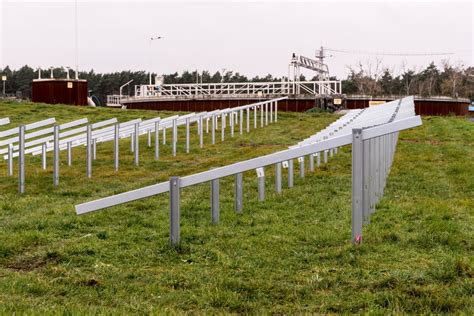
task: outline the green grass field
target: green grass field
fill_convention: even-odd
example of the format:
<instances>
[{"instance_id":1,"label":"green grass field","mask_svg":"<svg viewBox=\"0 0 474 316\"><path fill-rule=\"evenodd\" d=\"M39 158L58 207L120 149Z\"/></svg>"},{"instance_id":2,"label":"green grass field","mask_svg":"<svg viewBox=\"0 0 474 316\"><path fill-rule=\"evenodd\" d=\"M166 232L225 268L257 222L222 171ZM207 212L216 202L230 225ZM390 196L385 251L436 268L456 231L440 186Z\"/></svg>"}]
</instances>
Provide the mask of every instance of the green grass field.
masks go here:
<instances>
[{"instance_id":1,"label":"green grass field","mask_svg":"<svg viewBox=\"0 0 474 316\"><path fill-rule=\"evenodd\" d=\"M394 163L385 192L369 225L364 227L364 244L356 248L350 244L351 168L350 148L346 147L327 164L300 180L295 162L295 188L285 188L280 196L274 193L272 170L268 169L266 201L257 202L257 184L254 171L244 175L244 213L236 215L233 209L233 177L221 179L221 220L217 226L210 223L210 184L183 189L181 204L181 244L177 249L169 246L168 195L157 196L79 217L73 212L75 204L167 180L170 176L185 175L283 149L325 127L338 117L330 114L280 113L278 123L230 138L228 133L224 143L210 144L210 135L205 135L205 149L199 149L195 126L192 130L191 153L185 155L182 140L175 158L170 155L170 144L161 145L161 159L154 162L152 149L146 148L146 137L141 138L140 167L134 167L128 139L121 142L121 169L116 173L113 168L112 143L99 144L92 179L87 179L85 173L85 147L75 148L73 166L67 167L65 152L61 154L60 186L53 188L50 154L47 171L40 170L40 157L26 156L26 194L18 195L16 177L6 177L6 162L0 162L0 313L67 313L73 314L108 313L286 313L417 313L444 312L474 314L474 272L474 123L462 117L424 117L422 127L402 132ZM31 104L0 103L0 117L9 116L15 125L55 116L60 123L84 117L94 121L115 117L122 121L138 117L147 118L171 114L147 111L117 110Z\"/></svg>"}]
</instances>

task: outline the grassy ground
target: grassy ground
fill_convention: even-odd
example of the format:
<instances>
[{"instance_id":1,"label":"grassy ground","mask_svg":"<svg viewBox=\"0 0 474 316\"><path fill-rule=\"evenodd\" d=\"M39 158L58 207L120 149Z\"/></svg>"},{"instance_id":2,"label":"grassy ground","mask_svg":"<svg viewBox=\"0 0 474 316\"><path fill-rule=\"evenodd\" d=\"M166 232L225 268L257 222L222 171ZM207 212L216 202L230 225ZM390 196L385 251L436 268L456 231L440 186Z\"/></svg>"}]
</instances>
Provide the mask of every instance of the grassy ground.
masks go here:
<instances>
[{"instance_id":1,"label":"grassy ground","mask_svg":"<svg viewBox=\"0 0 474 316\"><path fill-rule=\"evenodd\" d=\"M319 313L366 312L384 313L391 312L458 312L473 313L474 136L474 124L464 118L446 117L426 117L422 127L401 133L398 150L383 198L364 233L364 245L357 247L350 246L350 148L345 148L326 165L300 180L295 169L295 188L283 190L281 196L274 193L272 170L267 171L267 200L258 203L255 173L244 174L244 214L238 215L233 212L233 181L231 177L221 180L221 221L217 226L210 223L210 190L207 184L184 189L182 195L182 244L178 249L168 246L168 195L154 197L80 217L76 216L72 207L76 204L166 180L172 175L184 175L282 149L321 129L337 118L333 115L281 113L278 123L231 139L228 134L225 142L210 146L210 136L206 135L204 149L199 150L196 136L191 141L192 153L185 155L181 141L177 158L171 158L169 144L162 146L162 160L154 162L152 149L147 149L145 136L141 141L141 165L134 168L128 140L121 142L121 170L117 173L113 172L112 144L99 144L91 181L85 177L84 147L75 149L73 167L66 167L63 152L59 188L52 188L52 170L41 171L39 157L27 157L26 195L18 195L16 178L6 177L6 163L0 163L0 312L134 313L138 312L273 313L315 312ZM137 117L152 118L157 112L131 111L4 103L0 105L0 117L9 116L14 123L29 122L53 116L61 122L84 117L94 121L115 117L122 121Z\"/></svg>"}]
</instances>

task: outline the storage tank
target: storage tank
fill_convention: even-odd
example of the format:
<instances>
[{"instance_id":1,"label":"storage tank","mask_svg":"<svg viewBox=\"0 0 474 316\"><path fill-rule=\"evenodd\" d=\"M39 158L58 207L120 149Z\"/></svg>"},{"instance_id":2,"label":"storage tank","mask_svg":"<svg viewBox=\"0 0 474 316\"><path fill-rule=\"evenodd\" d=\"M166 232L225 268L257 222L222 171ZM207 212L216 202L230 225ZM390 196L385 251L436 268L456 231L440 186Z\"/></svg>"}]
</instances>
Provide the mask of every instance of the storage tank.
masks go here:
<instances>
[{"instance_id":1,"label":"storage tank","mask_svg":"<svg viewBox=\"0 0 474 316\"><path fill-rule=\"evenodd\" d=\"M32 102L39 102L51 104L65 104L87 106L88 104L87 100L88 94L88 85L87 80L77 79L60 79L51 78L47 79L34 79L32 83Z\"/></svg>"}]
</instances>

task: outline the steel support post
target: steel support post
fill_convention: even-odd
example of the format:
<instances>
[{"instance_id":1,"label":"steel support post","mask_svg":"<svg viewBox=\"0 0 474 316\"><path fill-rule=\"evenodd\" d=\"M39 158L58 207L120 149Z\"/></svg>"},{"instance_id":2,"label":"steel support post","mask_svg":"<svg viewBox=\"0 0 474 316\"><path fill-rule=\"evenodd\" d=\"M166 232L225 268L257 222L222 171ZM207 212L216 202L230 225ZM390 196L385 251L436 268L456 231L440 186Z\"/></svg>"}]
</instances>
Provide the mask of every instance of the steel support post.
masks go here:
<instances>
[{"instance_id":1,"label":"steel support post","mask_svg":"<svg viewBox=\"0 0 474 316\"><path fill-rule=\"evenodd\" d=\"M72 162L72 144L73 143L69 142L67 144L67 162L68 166L71 166Z\"/></svg>"},{"instance_id":2,"label":"steel support post","mask_svg":"<svg viewBox=\"0 0 474 316\"><path fill-rule=\"evenodd\" d=\"M135 148L134 141L134 134L132 131L130 134L130 150L133 154L134 150L134 146Z\"/></svg>"},{"instance_id":3,"label":"steel support post","mask_svg":"<svg viewBox=\"0 0 474 316\"><path fill-rule=\"evenodd\" d=\"M264 125L264 106L262 105L260 105L260 112L261 116L260 121L260 127L263 127Z\"/></svg>"},{"instance_id":4,"label":"steel support post","mask_svg":"<svg viewBox=\"0 0 474 316\"><path fill-rule=\"evenodd\" d=\"M212 143L214 146L215 142L215 119L216 121L215 115L212 115L211 120L211 137Z\"/></svg>"},{"instance_id":5,"label":"steel support post","mask_svg":"<svg viewBox=\"0 0 474 316\"><path fill-rule=\"evenodd\" d=\"M257 178L258 180L258 199L259 201L263 201L265 198L265 176L261 176Z\"/></svg>"},{"instance_id":6,"label":"steel support post","mask_svg":"<svg viewBox=\"0 0 474 316\"><path fill-rule=\"evenodd\" d=\"M265 126L269 125L268 124L268 112L269 114L268 107L268 103L267 101L264 105L265 109Z\"/></svg>"},{"instance_id":7,"label":"steel support post","mask_svg":"<svg viewBox=\"0 0 474 316\"><path fill-rule=\"evenodd\" d=\"M114 128L114 167L115 171L118 171L119 169L119 136L120 128L119 123L115 123Z\"/></svg>"},{"instance_id":8,"label":"steel support post","mask_svg":"<svg viewBox=\"0 0 474 316\"><path fill-rule=\"evenodd\" d=\"M230 121L230 125L231 137L234 137L234 116L232 111L229 119Z\"/></svg>"},{"instance_id":9,"label":"steel support post","mask_svg":"<svg viewBox=\"0 0 474 316\"><path fill-rule=\"evenodd\" d=\"M322 161L326 164L328 161L328 150L324 150L323 155L324 160Z\"/></svg>"},{"instance_id":10,"label":"steel support post","mask_svg":"<svg viewBox=\"0 0 474 316\"><path fill-rule=\"evenodd\" d=\"M25 189L25 129L26 131L25 125L20 125L19 128L19 140L18 144L19 148L18 150L19 154L18 157L19 157L18 161L19 169L18 167L19 189L19 193L24 193Z\"/></svg>"},{"instance_id":11,"label":"steel support post","mask_svg":"<svg viewBox=\"0 0 474 316\"><path fill-rule=\"evenodd\" d=\"M298 158L299 166L299 172L300 178L304 178L305 174L305 164L304 157L300 157Z\"/></svg>"},{"instance_id":12,"label":"steel support post","mask_svg":"<svg viewBox=\"0 0 474 316\"><path fill-rule=\"evenodd\" d=\"M159 148L160 144L159 137L159 126L160 122L158 121L156 121L155 124L155 149L155 153L154 157L156 161L157 160L159 159Z\"/></svg>"},{"instance_id":13,"label":"steel support post","mask_svg":"<svg viewBox=\"0 0 474 316\"><path fill-rule=\"evenodd\" d=\"M221 117L222 118L221 125L221 142L224 142L225 136L225 114L222 114Z\"/></svg>"},{"instance_id":14,"label":"steel support post","mask_svg":"<svg viewBox=\"0 0 474 316\"><path fill-rule=\"evenodd\" d=\"M189 153L190 149L190 119L188 118L186 118L186 153Z\"/></svg>"},{"instance_id":15,"label":"steel support post","mask_svg":"<svg viewBox=\"0 0 474 316\"><path fill-rule=\"evenodd\" d=\"M134 141L135 148L134 151L134 162L137 167L139 164L139 123L137 123L135 124Z\"/></svg>"},{"instance_id":16,"label":"steel support post","mask_svg":"<svg viewBox=\"0 0 474 316\"><path fill-rule=\"evenodd\" d=\"M315 155L311 154L308 156L309 160L309 168L310 172L314 172L314 156Z\"/></svg>"},{"instance_id":17,"label":"steel support post","mask_svg":"<svg viewBox=\"0 0 474 316\"><path fill-rule=\"evenodd\" d=\"M369 189L370 173L370 144L369 140L362 140L363 152L363 196L362 201L363 219L363 223L366 224L370 223L370 193Z\"/></svg>"},{"instance_id":18,"label":"steel support post","mask_svg":"<svg viewBox=\"0 0 474 316\"><path fill-rule=\"evenodd\" d=\"M243 133L243 110L240 110L239 126L239 132L241 136Z\"/></svg>"},{"instance_id":19,"label":"steel support post","mask_svg":"<svg viewBox=\"0 0 474 316\"><path fill-rule=\"evenodd\" d=\"M219 221L219 179L213 179L215 180L211 180L211 219L213 224L217 224Z\"/></svg>"},{"instance_id":20,"label":"steel support post","mask_svg":"<svg viewBox=\"0 0 474 316\"><path fill-rule=\"evenodd\" d=\"M180 242L180 177L171 177L169 182L170 184L170 241L171 245L178 245Z\"/></svg>"},{"instance_id":21,"label":"steel support post","mask_svg":"<svg viewBox=\"0 0 474 316\"><path fill-rule=\"evenodd\" d=\"M96 160L96 146L97 148L96 143L96 139L94 139L92 140L93 154L93 160Z\"/></svg>"},{"instance_id":22,"label":"steel support post","mask_svg":"<svg viewBox=\"0 0 474 316\"><path fill-rule=\"evenodd\" d=\"M151 130L150 128L147 132L147 145L149 149L152 145L152 143Z\"/></svg>"},{"instance_id":23,"label":"steel support post","mask_svg":"<svg viewBox=\"0 0 474 316\"><path fill-rule=\"evenodd\" d=\"M363 157L364 159L363 142L362 129L352 129L352 134L353 138L352 143L352 232L351 239L353 244L360 244L362 240L363 206L363 174L364 176L363 167Z\"/></svg>"},{"instance_id":24,"label":"steel support post","mask_svg":"<svg viewBox=\"0 0 474 316\"><path fill-rule=\"evenodd\" d=\"M277 193L281 193L282 189L282 164L280 163L276 163L275 166L275 190Z\"/></svg>"},{"instance_id":25,"label":"steel support post","mask_svg":"<svg viewBox=\"0 0 474 316\"><path fill-rule=\"evenodd\" d=\"M59 133L60 127L56 124L53 128L53 138L54 142L53 153L53 182L54 186L58 186L59 184L59 150L60 152L59 145Z\"/></svg>"},{"instance_id":26,"label":"steel support post","mask_svg":"<svg viewBox=\"0 0 474 316\"><path fill-rule=\"evenodd\" d=\"M376 175L375 148L375 138L373 138L369 140L369 164L370 168L369 183L369 212L372 213L375 211L376 195L375 197L376 192L375 181Z\"/></svg>"},{"instance_id":27,"label":"steel support post","mask_svg":"<svg viewBox=\"0 0 474 316\"><path fill-rule=\"evenodd\" d=\"M293 159L290 159L288 162L288 186L289 188L293 187L294 183L293 185Z\"/></svg>"},{"instance_id":28,"label":"steel support post","mask_svg":"<svg viewBox=\"0 0 474 316\"><path fill-rule=\"evenodd\" d=\"M278 101L276 101L275 104L274 119L275 122L277 122L278 118Z\"/></svg>"},{"instance_id":29,"label":"steel support post","mask_svg":"<svg viewBox=\"0 0 474 316\"><path fill-rule=\"evenodd\" d=\"M176 155L177 149L176 151L177 141L177 119L173 119L172 126L172 154L174 158Z\"/></svg>"},{"instance_id":30,"label":"steel support post","mask_svg":"<svg viewBox=\"0 0 474 316\"><path fill-rule=\"evenodd\" d=\"M270 119L269 117L270 123L273 123L273 112L274 102L270 102L269 107L270 105Z\"/></svg>"},{"instance_id":31,"label":"steel support post","mask_svg":"<svg viewBox=\"0 0 474 316\"><path fill-rule=\"evenodd\" d=\"M8 147L8 176L13 176L13 146L11 143Z\"/></svg>"},{"instance_id":32,"label":"steel support post","mask_svg":"<svg viewBox=\"0 0 474 316\"><path fill-rule=\"evenodd\" d=\"M42 169L45 170L46 170L47 164L47 145L48 144L44 143L42 145Z\"/></svg>"},{"instance_id":33,"label":"steel support post","mask_svg":"<svg viewBox=\"0 0 474 316\"><path fill-rule=\"evenodd\" d=\"M235 176L235 183L234 187L235 191L235 200L234 205L236 214L237 213L242 213L243 205L243 174L238 172Z\"/></svg>"},{"instance_id":34,"label":"steel support post","mask_svg":"<svg viewBox=\"0 0 474 316\"><path fill-rule=\"evenodd\" d=\"M92 127L89 123L87 126L86 139L86 174L88 178L91 178L92 172Z\"/></svg>"},{"instance_id":35,"label":"steel support post","mask_svg":"<svg viewBox=\"0 0 474 316\"><path fill-rule=\"evenodd\" d=\"M257 111L257 106L256 106L252 109L254 109L254 129L258 128L257 127L257 114L258 116Z\"/></svg>"},{"instance_id":36,"label":"steel support post","mask_svg":"<svg viewBox=\"0 0 474 316\"><path fill-rule=\"evenodd\" d=\"M200 132L199 136L200 148L203 148L203 116L201 115L199 119L200 124L199 125Z\"/></svg>"},{"instance_id":37,"label":"steel support post","mask_svg":"<svg viewBox=\"0 0 474 316\"><path fill-rule=\"evenodd\" d=\"M319 168L320 167L321 159L320 160L321 156L321 152L317 152L319 153L316 153L317 160L316 161L316 166Z\"/></svg>"},{"instance_id":38,"label":"steel support post","mask_svg":"<svg viewBox=\"0 0 474 316\"><path fill-rule=\"evenodd\" d=\"M248 107L246 110L246 130L248 134L250 130L250 110Z\"/></svg>"},{"instance_id":39,"label":"steel support post","mask_svg":"<svg viewBox=\"0 0 474 316\"><path fill-rule=\"evenodd\" d=\"M162 131L162 139L163 137L162 144L165 145L166 143L166 128L164 127Z\"/></svg>"},{"instance_id":40,"label":"steel support post","mask_svg":"<svg viewBox=\"0 0 474 316\"><path fill-rule=\"evenodd\" d=\"M332 158L333 156L333 149L332 147L329 151L329 157Z\"/></svg>"}]
</instances>

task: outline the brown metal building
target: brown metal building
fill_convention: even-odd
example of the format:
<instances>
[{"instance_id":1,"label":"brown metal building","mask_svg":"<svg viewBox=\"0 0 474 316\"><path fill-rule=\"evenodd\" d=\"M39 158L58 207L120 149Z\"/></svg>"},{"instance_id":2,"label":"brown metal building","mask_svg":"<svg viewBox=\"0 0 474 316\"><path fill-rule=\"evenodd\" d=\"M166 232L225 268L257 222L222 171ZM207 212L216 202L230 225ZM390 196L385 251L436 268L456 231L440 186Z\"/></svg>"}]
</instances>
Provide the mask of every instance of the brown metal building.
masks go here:
<instances>
[{"instance_id":1,"label":"brown metal building","mask_svg":"<svg viewBox=\"0 0 474 316\"><path fill-rule=\"evenodd\" d=\"M52 104L87 105L88 89L88 85L87 80L73 79L35 79L32 83L32 101Z\"/></svg>"}]
</instances>

